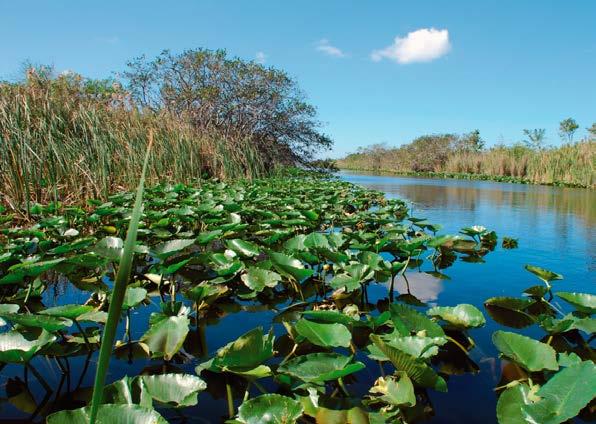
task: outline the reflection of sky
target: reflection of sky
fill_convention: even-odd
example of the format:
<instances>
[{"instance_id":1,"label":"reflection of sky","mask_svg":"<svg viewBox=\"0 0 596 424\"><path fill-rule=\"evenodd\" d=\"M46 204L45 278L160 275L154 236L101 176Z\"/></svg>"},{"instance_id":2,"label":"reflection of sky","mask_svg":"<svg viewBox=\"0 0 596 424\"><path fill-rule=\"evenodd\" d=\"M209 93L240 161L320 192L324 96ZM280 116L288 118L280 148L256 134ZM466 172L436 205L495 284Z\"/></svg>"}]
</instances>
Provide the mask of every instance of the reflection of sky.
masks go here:
<instances>
[{"instance_id":1,"label":"reflection of sky","mask_svg":"<svg viewBox=\"0 0 596 424\"><path fill-rule=\"evenodd\" d=\"M596 266L595 252L596 192L590 190L521 185L478 181L448 180L361 175L341 173L345 180L384 192L390 197L400 198L414 204L414 216L427 218L430 222L444 226L438 234L457 234L462 227L478 224L496 231L500 241L496 249L485 256L483 264L462 262L460 255L453 265L440 271L449 276L450 280L439 280L425 272L434 270L428 260L421 265L421 273L411 269L407 274L411 293L426 303L447 306L470 302L482 311L488 321L484 327L468 331L477 345L469 355L480 365L480 374L459 376L449 379L448 394L428 393L438 414L431 422L441 423L471 422L476 423L495 423L496 397L493 393L500 364L498 353L491 340L492 335L497 329L511 331L493 321L484 309L483 302L493 296L520 296L524 288L541 283L523 268L526 263L534 264L563 274L565 279L554 283L555 291L595 292L596 282L593 271ZM369 298L374 302L387 296L388 285L370 285ZM519 238L519 249L505 250L500 245L503 236ZM518 331L537 339L544 337L544 332L535 325ZM395 287L400 294L408 293L405 282L400 278ZM553 301L567 313L571 308L555 297ZM475 405L473 419L469 414L469 404Z\"/></svg>"},{"instance_id":2,"label":"reflection of sky","mask_svg":"<svg viewBox=\"0 0 596 424\"><path fill-rule=\"evenodd\" d=\"M405 274L409 284L409 292L408 290L408 286L403 276L396 277L394 281L394 290L401 294L410 294L414 296L422 302L431 304L436 303L438 296L443 290L443 280L427 273L423 272L412 271ZM388 281L385 285L390 288L391 281Z\"/></svg>"}]
</instances>

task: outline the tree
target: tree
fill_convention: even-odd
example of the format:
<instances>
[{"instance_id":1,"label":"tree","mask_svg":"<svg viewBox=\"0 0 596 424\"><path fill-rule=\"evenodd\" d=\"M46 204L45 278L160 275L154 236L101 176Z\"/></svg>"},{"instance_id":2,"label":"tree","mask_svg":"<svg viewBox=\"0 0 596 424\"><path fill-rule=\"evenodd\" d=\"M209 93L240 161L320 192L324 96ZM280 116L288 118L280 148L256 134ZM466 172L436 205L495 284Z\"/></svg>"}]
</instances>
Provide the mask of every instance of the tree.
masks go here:
<instances>
[{"instance_id":1,"label":"tree","mask_svg":"<svg viewBox=\"0 0 596 424\"><path fill-rule=\"evenodd\" d=\"M527 138L526 140L523 140L527 147L534 149L541 150L544 146L545 135L546 129L524 129L523 132Z\"/></svg>"},{"instance_id":2,"label":"tree","mask_svg":"<svg viewBox=\"0 0 596 424\"><path fill-rule=\"evenodd\" d=\"M485 141L481 138L479 130L477 129L469 133L462 135L459 139L457 143L457 149L463 151L479 152L483 149L485 145Z\"/></svg>"},{"instance_id":3,"label":"tree","mask_svg":"<svg viewBox=\"0 0 596 424\"><path fill-rule=\"evenodd\" d=\"M592 140L596 140L596 122L594 122L591 127L587 128L587 130L589 133L589 138Z\"/></svg>"},{"instance_id":4,"label":"tree","mask_svg":"<svg viewBox=\"0 0 596 424\"><path fill-rule=\"evenodd\" d=\"M195 49L177 55L165 50L154 61L141 57L130 62L124 76L127 80L129 89L135 101L143 107L155 110L164 110L189 121L197 130L217 133L226 138L253 140L267 159L277 161L281 159L304 162L312 157L316 151L331 147L332 141L319 131L321 124L318 120L315 107L306 102L304 95L295 81L282 71L256 63L228 57L224 50Z\"/></svg>"},{"instance_id":5,"label":"tree","mask_svg":"<svg viewBox=\"0 0 596 424\"><path fill-rule=\"evenodd\" d=\"M561 137L565 142L565 140L570 143L572 142L574 133L579 127L576 121L572 118L568 118L560 122L559 131Z\"/></svg>"}]
</instances>

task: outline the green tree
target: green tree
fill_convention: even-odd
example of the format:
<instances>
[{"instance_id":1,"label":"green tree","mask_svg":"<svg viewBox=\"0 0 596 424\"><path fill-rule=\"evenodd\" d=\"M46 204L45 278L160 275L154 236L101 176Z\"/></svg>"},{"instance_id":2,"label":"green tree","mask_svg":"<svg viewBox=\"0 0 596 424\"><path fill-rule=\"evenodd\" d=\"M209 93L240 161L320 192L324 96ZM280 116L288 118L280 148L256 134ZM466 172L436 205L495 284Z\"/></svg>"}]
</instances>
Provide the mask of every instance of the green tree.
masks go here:
<instances>
[{"instance_id":1,"label":"green tree","mask_svg":"<svg viewBox=\"0 0 596 424\"><path fill-rule=\"evenodd\" d=\"M575 132L579 127L576 121L572 118L568 118L560 122L559 131L561 138L565 141L571 143Z\"/></svg>"},{"instance_id":2,"label":"green tree","mask_svg":"<svg viewBox=\"0 0 596 424\"><path fill-rule=\"evenodd\" d=\"M477 129L469 133L462 135L458 140L456 148L461 151L467 151L478 152L482 150L485 145L485 141L481 138L480 133L478 129Z\"/></svg>"},{"instance_id":3,"label":"green tree","mask_svg":"<svg viewBox=\"0 0 596 424\"><path fill-rule=\"evenodd\" d=\"M331 147L332 141L320 131L321 124L317 119L316 108L308 103L295 81L282 71L250 61L244 61L238 58L229 58L224 50L194 49L178 54L165 51L152 61L142 57L130 61L124 74L133 97L141 106L155 110L163 109L188 121L199 130L214 131L226 138L251 140L258 145L266 160L277 161L284 158L302 162L312 158L315 152Z\"/></svg>"},{"instance_id":4,"label":"green tree","mask_svg":"<svg viewBox=\"0 0 596 424\"><path fill-rule=\"evenodd\" d=\"M526 145L531 148L539 150L544 147L545 135L546 129L524 129L523 132L527 139L523 140Z\"/></svg>"}]
</instances>

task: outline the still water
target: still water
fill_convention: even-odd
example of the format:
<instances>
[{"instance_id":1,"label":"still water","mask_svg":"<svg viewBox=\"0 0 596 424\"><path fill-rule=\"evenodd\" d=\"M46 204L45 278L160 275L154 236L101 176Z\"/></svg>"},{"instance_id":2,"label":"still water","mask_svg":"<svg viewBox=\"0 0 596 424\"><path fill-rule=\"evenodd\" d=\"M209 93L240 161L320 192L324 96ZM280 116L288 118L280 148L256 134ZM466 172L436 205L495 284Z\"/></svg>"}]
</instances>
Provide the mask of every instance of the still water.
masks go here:
<instances>
[{"instance_id":1,"label":"still water","mask_svg":"<svg viewBox=\"0 0 596 424\"><path fill-rule=\"evenodd\" d=\"M485 263L470 263L459 259L451 266L441 271L449 278L439 278L424 271L433 271L428 263L419 270L408 271L410 293L429 305L451 306L461 303L472 303L484 312L483 301L491 296L519 296L524 288L538 283L534 276L523 269L524 264L534 264L563 274L566 279L554 283L555 289L596 293L596 247L594 243L596 228L596 192L589 190L470 181L408 178L342 173L340 178L406 200L413 209L414 216L426 218L429 222L445 225L440 234L456 234L463 226L480 225L496 231L500 239L504 236L519 238L519 249L505 250L499 245L484 258ZM501 364L491 340L492 332L503 328L485 313L488 323L482 328L469 331L477 346L470 352L471 363L463 364L475 371L450 376L448 380L449 393L429 391L433 414L429 423L495 423L496 394L493 390L500 380ZM89 396L96 365L97 352L88 357L83 355L70 358L71 372L66 380L49 360L40 357L34 360L35 366L49 383L51 389L49 393L33 382L27 390L22 390L22 368L10 365L1 370L0 384L11 399L0 399L0 422L27 422L33 415L37 421L52 411L80 407ZM133 376L143 373L186 372L192 374L199 363L213 356L217 349L257 326L272 327L277 336L285 334L284 326L274 320L279 310L288 305L279 304L274 310L263 305L247 302L230 305L204 327L202 332L190 332L183 348L194 356L190 359L174 361L168 364L146 358L128 358L127 354L113 357L107 379L112 382L126 375ZM187 423L217 423L225 421L226 407L225 395L215 381L209 381L209 389L200 395L198 406L178 411L159 408L159 412L170 422ZM90 293L73 289L71 284L57 284L45 293L43 302L46 307L71 303L85 303ZM349 386L357 396L365 395L378 376L378 365L359 352L357 359L368 365ZM152 304L134 311L131 321L131 339L138 339L144 332L151 312L159 311L159 298L152 298ZM378 284L370 286L368 293L370 304L387 298L387 286ZM534 325L521 331L539 339L545 334ZM396 295L408 292L404 280L395 283ZM269 391L276 391L276 383L263 383ZM123 322L118 331L120 335L124 333ZM569 310L568 306L561 304L560 309Z\"/></svg>"},{"instance_id":2,"label":"still water","mask_svg":"<svg viewBox=\"0 0 596 424\"><path fill-rule=\"evenodd\" d=\"M500 240L505 236L519 239L519 248L505 251L500 245L485 257L485 263L466 263L459 261L445 270L450 280L434 278L425 273L413 273L409 278L411 293L430 305L452 306L461 303L472 303L484 312L483 301L492 296L520 296L524 289L539 282L533 275L524 270L524 264L534 264L562 274L565 280L554 282L555 290L596 293L596 192L591 190L477 181L449 180L370 175L344 172L339 175L344 180L386 193L387 197L396 197L407 201L413 210L413 215L444 226L440 234L457 234L460 228L472 225L482 225L497 232ZM480 369L477 375L466 374L448 379L449 393L432 393L431 398L436 415L431 421L435 423L495 423L496 397L493 390L500 378L500 362L491 340L492 333L499 329L508 330L494 321L485 312L487 323L483 328L470 331L477 345L470 355ZM534 326L521 331L540 340L546 334ZM405 293L405 284L397 285L398 290ZM570 310L562 301L558 306L565 310Z\"/></svg>"}]
</instances>

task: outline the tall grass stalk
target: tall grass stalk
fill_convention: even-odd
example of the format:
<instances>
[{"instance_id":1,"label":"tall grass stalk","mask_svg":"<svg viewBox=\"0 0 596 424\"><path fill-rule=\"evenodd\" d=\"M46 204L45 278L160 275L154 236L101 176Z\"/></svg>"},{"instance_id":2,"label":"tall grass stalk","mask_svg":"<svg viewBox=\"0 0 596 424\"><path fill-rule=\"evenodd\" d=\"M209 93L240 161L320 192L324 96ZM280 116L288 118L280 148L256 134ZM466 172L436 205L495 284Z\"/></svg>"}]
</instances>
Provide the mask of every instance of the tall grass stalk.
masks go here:
<instances>
[{"instance_id":1,"label":"tall grass stalk","mask_svg":"<svg viewBox=\"0 0 596 424\"><path fill-rule=\"evenodd\" d=\"M140 179L136 194L135 202L125 241L110 300L107 320L103 330L92 396L90 418L90 424L94 424L97 416L99 406L102 404L105 379L112 353L116 330L119 322L122 310L122 304L130 276L133 262L133 252L137 237L137 233L142 211L144 186L153 139L153 134L150 130L148 143Z\"/></svg>"},{"instance_id":2,"label":"tall grass stalk","mask_svg":"<svg viewBox=\"0 0 596 424\"><path fill-rule=\"evenodd\" d=\"M264 158L263 147L253 140L235 139L215 130L198 130L192 126L190 120L163 112L141 111L127 99L125 94L100 97L90 94L75 81L67 81L62 78L43 80L32 75L28 81L16 84L0 84L0 203L8 206L15 211L29 210L32 204L59 200L64 204L80 203L90 198L106 198L109 193L136 187L147 146L147 131L152 129L155 140L152 165L147 171L147 183L192 183L205 174L220 178L255 178L268 172L270 162Z\"/></svg>"}]
</instances>

